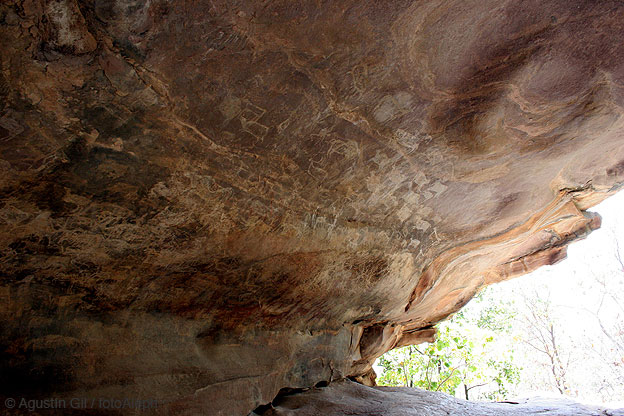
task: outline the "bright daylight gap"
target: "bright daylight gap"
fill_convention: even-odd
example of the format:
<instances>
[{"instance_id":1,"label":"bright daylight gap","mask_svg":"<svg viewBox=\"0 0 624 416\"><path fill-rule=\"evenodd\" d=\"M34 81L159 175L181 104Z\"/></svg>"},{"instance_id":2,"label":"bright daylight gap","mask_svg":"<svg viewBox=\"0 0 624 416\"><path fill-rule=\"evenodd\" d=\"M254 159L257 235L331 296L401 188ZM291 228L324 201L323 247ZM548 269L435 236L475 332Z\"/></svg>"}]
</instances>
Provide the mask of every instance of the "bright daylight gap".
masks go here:
<instances>
[{"instance_id":1,"label":"bright daylight gap","mask_svg":"<svg viewBox=\"0 0 624 416\"><path fill-rule=\"evenodd\" d=\"M591 209L602 216L602 227L583 240L568 246L568 258L554 266L547 266L521 277L490 286L450 319L439 324L439 336L435 342L393 350L378 359L375 365L378 385L411 386L446 392L455 396L475 400L512 400L519 398L564 396L589 404L598 404L609 407L624 407L624 217L624 192L620 192Z\"/></svg>"}]
</instances>

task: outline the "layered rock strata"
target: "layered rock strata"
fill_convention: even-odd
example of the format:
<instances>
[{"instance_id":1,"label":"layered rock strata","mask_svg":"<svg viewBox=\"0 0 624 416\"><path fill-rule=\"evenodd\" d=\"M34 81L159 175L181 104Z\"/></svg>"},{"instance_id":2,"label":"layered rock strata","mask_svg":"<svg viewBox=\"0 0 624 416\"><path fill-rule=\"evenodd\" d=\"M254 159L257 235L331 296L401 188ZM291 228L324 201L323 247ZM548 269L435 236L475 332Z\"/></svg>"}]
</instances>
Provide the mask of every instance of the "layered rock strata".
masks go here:
<instances>
[{"instance_id":1,"label":"layered rock strata","mask_svg":"<svg viewBox=\"0 0 624 416\"><path fill-rule=\"evenodd\" d=\"M274 398L282 388L303 388L348 377L373 384L372 361L390 348L431 339L434 324L460 308L483 286L563 259L567 244L599 226L599 217L585 210L618 190L624 179L623 117L624 89L624 8L620 1L562 0L516 2L511 0L273 1L254 0L168 1L6 0L0 6L0 312L0 392L30 397L141 397L162 400L161 411L176 414L243 415Z\"/></svg>"}]
</instances>

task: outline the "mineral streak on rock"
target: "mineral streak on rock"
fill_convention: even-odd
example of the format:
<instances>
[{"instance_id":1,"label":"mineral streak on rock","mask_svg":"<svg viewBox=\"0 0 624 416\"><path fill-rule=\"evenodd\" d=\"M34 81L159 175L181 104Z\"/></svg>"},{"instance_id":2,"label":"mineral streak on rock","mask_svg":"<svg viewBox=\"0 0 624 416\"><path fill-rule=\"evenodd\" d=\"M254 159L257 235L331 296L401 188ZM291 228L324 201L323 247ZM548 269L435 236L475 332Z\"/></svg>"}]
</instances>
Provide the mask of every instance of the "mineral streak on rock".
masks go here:
<instances>
[{"instance_id":1,"label":"mineral streak on rock","mask_svg":"<svg viewBox=\"0 0 624 416\"><path fill-rule=\"evenodd\" d=\"M535 1L489 0L291 1L233 0L191 1L7 0L0 5L0 281L0 391L7 395L54 397L147 397L162 400L161 413L240 415L271 401L282 388L304 388L348 377L373 385L372 360L390 348L431 339L434 324L464 305L481 287L563 259L567 244L598 227L601 219L585 210L618 190L624 180L624 118L624 7L620 1L569 0Z\"/></svg>"}]
</instances>

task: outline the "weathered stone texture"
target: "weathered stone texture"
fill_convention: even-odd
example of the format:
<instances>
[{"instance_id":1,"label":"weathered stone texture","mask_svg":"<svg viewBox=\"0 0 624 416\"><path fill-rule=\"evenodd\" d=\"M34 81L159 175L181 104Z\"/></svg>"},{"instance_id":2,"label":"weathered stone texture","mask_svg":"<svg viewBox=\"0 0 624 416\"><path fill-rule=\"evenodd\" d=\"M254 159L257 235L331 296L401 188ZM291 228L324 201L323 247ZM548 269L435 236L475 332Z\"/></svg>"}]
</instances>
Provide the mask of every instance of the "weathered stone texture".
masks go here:
<instances>
[{"instance_id":1,"label":"weathered stone texture","mask_svg":"<svg viewBox=\"0 0 624 416\"><path fill-rule=\"evenodd\" d=\"M279 397L274 400L273 406L258 410L250 415L275 416L339 416L348 415L371 416L446 416L450 415L463 416L521 416L538 415L561 416L624 416L624 409L608 409L585 405L566 399L541 398L525 399L515 402L498 403L474 402L458 399L441 392L431 392L415 388L385 387L368 387L347 381L335 383L326 388L314 388L307 391Z\"/></svg>"},{"instance_id":2,"label":"weathered stone texture","mask_svg":"<svg viewBox=\"0 0 624 416\"><path fill-rule=\"evenodd\" d=\"M372 360L390 348L431 338L431 326L466 303L483 286L564 258L566 245L599 226L600 218L584 211L619 189L624 179L624 118L624 7L620 1L570 0L530 1L499 0L285 1L151 1L5 0L0 5L0 377L2 393L31 396L156 397L179 414L239 415L273 399L282 387L299 388L350 376L370 384Z\"/></svg>"}]
</instances>

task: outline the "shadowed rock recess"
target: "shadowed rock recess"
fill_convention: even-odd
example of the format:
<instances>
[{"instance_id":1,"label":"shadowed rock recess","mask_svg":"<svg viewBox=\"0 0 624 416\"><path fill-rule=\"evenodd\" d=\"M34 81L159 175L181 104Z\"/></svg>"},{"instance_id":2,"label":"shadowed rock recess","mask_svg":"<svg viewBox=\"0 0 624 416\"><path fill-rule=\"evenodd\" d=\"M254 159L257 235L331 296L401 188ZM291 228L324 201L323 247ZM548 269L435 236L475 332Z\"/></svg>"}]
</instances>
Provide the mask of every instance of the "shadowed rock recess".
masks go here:
<instances>
[{"instance_id":1,"label":"shadowed rock recess","mask_svg":"<svg viewBox=\"0 0 624 416\"><path fill-rule=\"evenodd\" d=\"M432 339L435 324L465 304L482 287L563 259L568 244L600 226L600 217L585 210L617 191L624 181L624 6L621 1L571 0L390 0L386 1L260 0L163 1L3 0L0 6L0 390L2 397L53 398L133 398L160 400L155 413L187 415L243 415L272 401L281 390L309 388L319 383L342 388L345 378L373 385L372 361L388 349ZM392 390L369 390L378 395L400 394Z\"/></svg>"}]
</instances>

